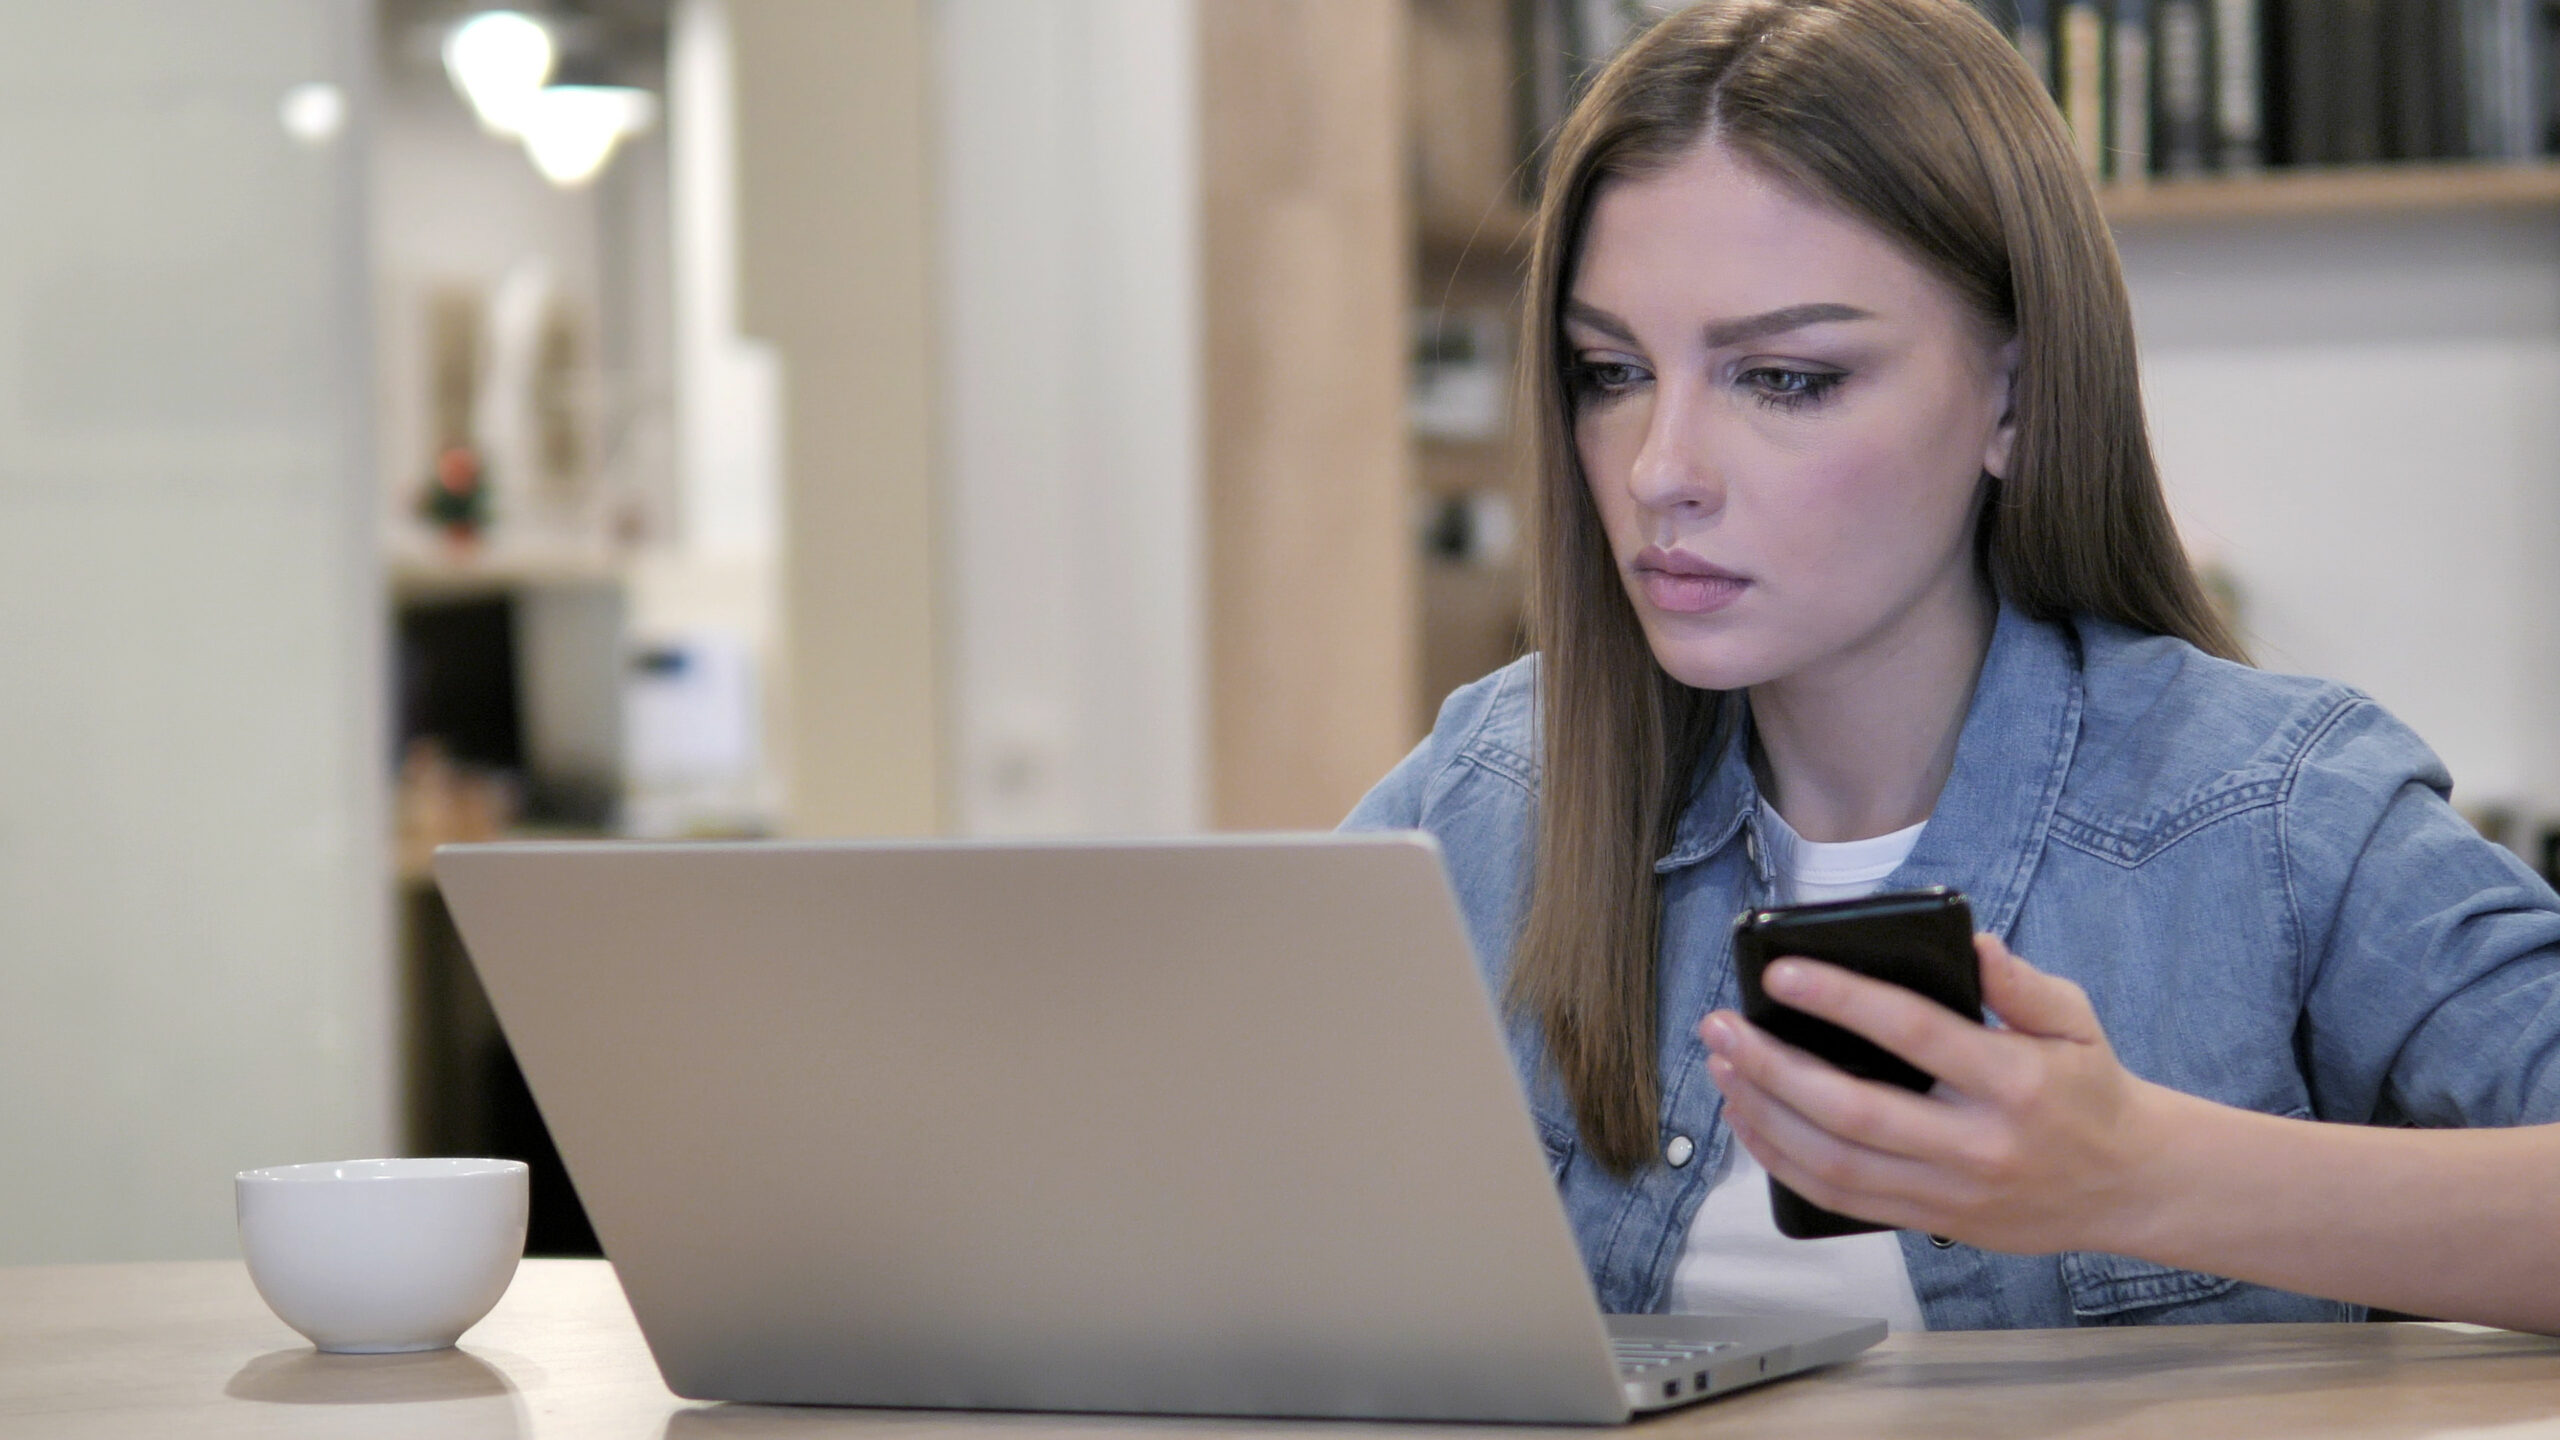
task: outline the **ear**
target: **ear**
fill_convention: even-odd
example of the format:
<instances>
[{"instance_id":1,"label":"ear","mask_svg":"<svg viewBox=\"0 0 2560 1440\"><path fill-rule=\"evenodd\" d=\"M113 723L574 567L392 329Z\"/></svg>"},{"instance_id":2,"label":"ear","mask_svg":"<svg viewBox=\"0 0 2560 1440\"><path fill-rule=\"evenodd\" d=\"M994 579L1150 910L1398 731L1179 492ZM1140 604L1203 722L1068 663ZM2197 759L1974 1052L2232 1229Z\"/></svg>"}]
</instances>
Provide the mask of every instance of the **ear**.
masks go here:
<instances>
[{"instance_id":1,"label":"ear","mask_svg":"<svg viewBox=\"0 0 2560 1440\"><path fill-rule=\"evenodd\" d=\"M2014 335L1994 351L1992 378L1999 407L1999 418L1988 439L1982 459L1982 470L1998 479L2009 479L2016 431L2015 395L2020 343Z\"/></svg>"}]
</instances>

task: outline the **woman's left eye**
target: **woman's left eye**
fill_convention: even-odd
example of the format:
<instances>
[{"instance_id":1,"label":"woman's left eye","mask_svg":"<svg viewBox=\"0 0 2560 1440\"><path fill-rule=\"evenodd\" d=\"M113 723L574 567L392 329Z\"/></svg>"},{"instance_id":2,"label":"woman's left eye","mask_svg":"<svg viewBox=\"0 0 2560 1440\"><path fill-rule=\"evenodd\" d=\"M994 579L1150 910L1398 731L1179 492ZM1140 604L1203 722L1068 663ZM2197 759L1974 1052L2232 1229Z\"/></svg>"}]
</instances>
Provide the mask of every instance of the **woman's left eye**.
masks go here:
<instances>
[{"instance_id":1,"label":"woman's left eye","mask_svg":"<svg viewBox=\"0 0 2560 1440\"><path fill-rule=\"evenodd\" d=\"M1819 402L1830 394L1845 376L1842 372L1816 371L1764 366L1744 371L1740 378L1763 405L1790 410Z\"/></svg>"}]
</instances>

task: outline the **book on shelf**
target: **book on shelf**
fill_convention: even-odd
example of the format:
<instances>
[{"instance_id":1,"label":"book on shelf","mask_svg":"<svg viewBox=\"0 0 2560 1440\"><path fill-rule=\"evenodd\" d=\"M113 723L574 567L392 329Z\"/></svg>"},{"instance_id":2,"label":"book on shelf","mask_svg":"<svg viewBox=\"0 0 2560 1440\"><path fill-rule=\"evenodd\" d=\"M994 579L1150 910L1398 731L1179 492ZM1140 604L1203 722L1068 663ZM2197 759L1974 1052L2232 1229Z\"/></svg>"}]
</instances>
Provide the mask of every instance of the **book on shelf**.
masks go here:
<instances>
[{"instance_id":1,"label":"book on shelf","mask_svg":"<svg viewBox=\"0 0 2560 1440\"><path fill-rule=\"evenodd\" d=\"M2107 70L2110 104L2108 123L2107 174L2124 183L2142 183L2152 172L2152 38L2154 19L2152 0L2114 0Z\"/></svg>"},{"instance_id":2,"label":"book on shelf","mask_svg":"<svg viewBox=\"0 0 2560 1440\"><path fill-rule=\"evenodd\" d=\"M2013 42L2023 62L2053 96L2091 178L2122 183L2278 166L2352 166L2403 161L2530 160L2560 150L2560 0L1971 0ZM1616 51L1681 0L1509 0L1517 56L1515 110L1524 185L1531 185L1549 137L1589 79Z\"/></svg>"},{"instance_id":3,"label":"book on shelf","mask_svg":"<svg viewBox=\"0 0 2560 1440\"><path fill-rule=\"evenodd\" d=\"M2428 160L2529 160L2552 152L2553 142L2552 46L2560 35L2560 17L2548 0L2279 0L2281 19L2274 32L2283 54L2273 73L2284 118L2280 159L2294 166L2349 165Z\"/></svg>"},{"instance_id":4,"label":"book on shelf","mask_svg":"<svg viewBox=\"0 0 2560 1440\"><path fill-rule=\"evenodd\" d=\"M2060 9L2059 44L2060 103L2083 170L2093 178L2104 176L2107 139L2106 11L2100 0L2065 0Z\"/></svg>"},{"instance_id":5,"label":"book on shelf","mask_svg":"<svg viewBox=\"0 0 2560 1440\"><path fill-rule=\"evenodd\" d=\"M2264 166L2357 166L2402 161L2529 160L2560 151L2560 0L1976 0L2004 26L2031 67L2046 77L2084 165L2095 178L2127 183L2154 175L2252 172Z\"/></svg>"},{"instance_id":6,"label":"book on shelf","mask_svg":"<svg viewBox=\"0 0 2560 1440\"><path fill-rule=\"evenodd\" d=\"M2011 37L2023 61L2049 94L2057 92L2052 0L1990 0L1992 16Z\"/></svg>"},{"instance_id":7,"label":"book on shelf","mask_svg":"<svg viewBox=\"0 0 2560 1440\"><path fill-rule=\"evenodd\" d=\"M2330 0L2336 13L2322 21L2334 29L2326 50L2324 72L2311 78L2330 92L2327 114L2330 130L2328 159L2331 163L2369 166L2385 159L2383 117L2384 68L2381 51L2385 0Z\"/></svg>"},{"instance_id":8,"label":"book on shelf","mask_svg":"<svg viewBox=\"0 0 2560 1440\"><path fill-rule=\"evenodd\" d=\"M1522 201L1533 204L1548 145L1591 78L1628 43L1661 18L1684 7L1688 0L1510 0L1509 8L1515 60L1513 117Z\"/></svg>"},{"instance_id":9,"label":"book on shelf","mask_svg":"<svg viewBox=\"0 0 2560 1440\"><path fill-rule=\"evenodd\" d=\"M2204 0L2158 0L2153 10L2152 158L2156 172L2172 176L2198 175L2210 169L2214 156L2208 19Z\"/></svg>"},{"instance_id":10,"label":"book on shelf","mask_svg":"<svg viewBox=\"0 0 2560 1440\"><path fill-rule=\"evenodd\" d=\"M2465 129L2469 153L2479 159L2528 159L2546 150L2551 118L2547 92L2551 17L2540 0L2460 0L2458 26L2466 82Z\"/></svg>"},{"instance_id":11,"label":"book on shelf","mask_svg":"<svg viewBox=\"0 0 2560 1440\"><path fill-rule=\"evenodd\" d=\"M2330 164L2327 140L2335 128L2329 112L2335 92L2326 82L2329 47L2339 32L2330 5L2278 0L2272 32L2273 46L2267 69L2274 114L2269 134L2279 164L2298 166Z\"/></svg>"},{"instance_id":12,"label":"book on shelf","mask_svg":"<svg viewBox=\"0 0 2560 1440\"><path fill-rule=\"evenodd\" d=\"M2251 171L2263 163L2265 77L2261 61L2260 28L2262 17L2259 0L2213 0L2211 44L2213 59L2217 159L2225 171Z\"/></svg>"},{"instance_id":13,"label":"book on shelf","mask_svg":"<svg viewBox=\"0 0 2560 1440\"><path fill-rule=\"evenodd\" d=\"M2468 153L2463 118L2459 105L2462 60L2456 32L2443 21L2449 0L2384 0L2375 38L2380 60L2380 90L2377 132L2382 159L2427 160L2458 158Z\"/></svg>"}]
</instances>

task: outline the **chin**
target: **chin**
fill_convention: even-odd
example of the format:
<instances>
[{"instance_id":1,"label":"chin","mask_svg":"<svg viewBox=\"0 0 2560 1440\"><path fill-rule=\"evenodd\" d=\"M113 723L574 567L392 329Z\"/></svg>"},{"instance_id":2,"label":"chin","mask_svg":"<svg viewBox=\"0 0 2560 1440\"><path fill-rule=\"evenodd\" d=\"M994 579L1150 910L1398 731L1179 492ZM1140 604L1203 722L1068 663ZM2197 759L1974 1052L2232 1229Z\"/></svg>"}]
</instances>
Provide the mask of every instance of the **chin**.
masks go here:
<instances>
[{"instance_id":1,"label":"chin","mask_svg":"<svg viewBox=\"0 0 2560 1440\"><path fill-rule=\"evenodd\" d=\"M1694 689L1724 691L1745 689L1768 681L1784 671L1784 666L1733 636L1703 637L1664 633L1649 628L1646 641L1658 666L1675 680Z\"/></svg>"}]
</instances>

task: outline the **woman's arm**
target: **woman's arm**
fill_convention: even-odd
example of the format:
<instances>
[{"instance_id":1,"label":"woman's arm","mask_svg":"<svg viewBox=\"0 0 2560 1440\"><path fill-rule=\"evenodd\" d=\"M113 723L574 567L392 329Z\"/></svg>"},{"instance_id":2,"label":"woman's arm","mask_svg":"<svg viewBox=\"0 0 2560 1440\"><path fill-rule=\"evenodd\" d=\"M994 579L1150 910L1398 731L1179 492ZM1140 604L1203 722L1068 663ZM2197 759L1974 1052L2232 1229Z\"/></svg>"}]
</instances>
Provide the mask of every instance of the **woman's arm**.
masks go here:
<instances>
[{"instance_id":1,"label":"woman's arm","mask_svg":"<svg viewBox=\"0 0 2560 1440\"><path fill-rule=\"evenodd\" d=\"M2560 1334L2560 1125L2474 1130L2385 1129L2279 1118L2217 1104L2140 1080L2119 1064L2079 986L2034 970L1990 936L1977 937L1987 1004L2007 1028L1978 1027L1907 991L1810 960L1775 964L1764 979L1772 997L1862 1034L1940 1079L1927 1096L1857 1079L1773 1039L1732 1012L1716 1012L1700 1026L1736 1134L1772 1174L1820 1206L2020 1254L2079 1248L2119 1253L2304 1293L2454 1319Z\"/></svg>"}]
</instances>

